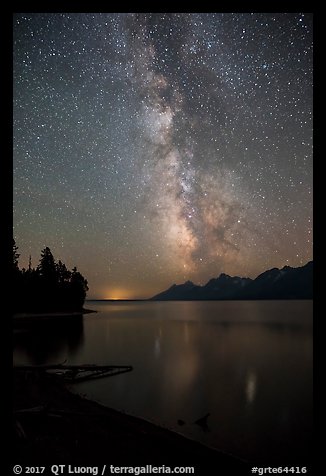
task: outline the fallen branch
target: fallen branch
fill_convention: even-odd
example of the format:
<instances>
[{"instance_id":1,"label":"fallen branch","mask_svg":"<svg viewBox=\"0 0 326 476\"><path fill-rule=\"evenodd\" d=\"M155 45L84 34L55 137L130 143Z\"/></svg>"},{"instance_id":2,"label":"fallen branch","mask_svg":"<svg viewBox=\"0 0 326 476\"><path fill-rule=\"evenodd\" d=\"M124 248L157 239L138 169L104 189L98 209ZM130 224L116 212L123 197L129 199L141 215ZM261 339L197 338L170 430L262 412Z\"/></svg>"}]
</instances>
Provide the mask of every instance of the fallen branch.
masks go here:
<instances>
[{"instance_id":1,"label":"fallen branch","mask_svg":"<svg viewBox=\"0 0 326 476\"><path fill-rule=\"evenodd\" d=\"M76 365L54 364L49 364L45 365L22 365L14 366L14 370L19 371L23 371L52 372L66 380L73 382L87 380L97 378L112 376L133 370L133 366L113 365L102 365L90 364Z\"/></svg>"}]
</instances>

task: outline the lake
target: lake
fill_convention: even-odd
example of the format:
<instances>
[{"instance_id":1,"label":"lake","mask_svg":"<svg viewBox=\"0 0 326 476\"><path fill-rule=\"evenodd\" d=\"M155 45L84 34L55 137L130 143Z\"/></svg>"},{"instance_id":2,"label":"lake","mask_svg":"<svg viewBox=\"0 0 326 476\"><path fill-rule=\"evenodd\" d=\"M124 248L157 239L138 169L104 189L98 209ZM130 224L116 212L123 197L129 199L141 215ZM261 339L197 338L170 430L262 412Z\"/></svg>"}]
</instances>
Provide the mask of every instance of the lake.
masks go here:
<instances>
[{"instance_id":1,"label":"lake","mask_svg":"<svg viewBox=\"0 0 326 476\"><path fill-rule=\"evenodd\" d=\"M224 301L160 302L113 302L87 301L85 307L99 312L85 315L80 322L54 327L44 323L39 329L14 331L14 363L25 364L62 363L132 365L133 372L73 385L73 390L105 405L146 419L208 445L230 453L254 463L304 465L311 462L312 416L312 370L313 356L312 327L312 301ZM208 413L206 428L194 422Z\"/></svg>"}]
</instances>

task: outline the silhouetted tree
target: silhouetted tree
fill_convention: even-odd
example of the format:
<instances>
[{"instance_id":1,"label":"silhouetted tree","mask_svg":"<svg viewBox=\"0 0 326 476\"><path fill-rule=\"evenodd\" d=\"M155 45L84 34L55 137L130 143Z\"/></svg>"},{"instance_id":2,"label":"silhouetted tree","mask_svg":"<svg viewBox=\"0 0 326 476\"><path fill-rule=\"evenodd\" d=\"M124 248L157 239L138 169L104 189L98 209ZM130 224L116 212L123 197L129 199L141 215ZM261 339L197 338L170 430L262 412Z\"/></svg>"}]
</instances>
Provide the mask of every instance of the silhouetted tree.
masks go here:
<instances>
[{"instance_id":1,"label":"silhouetted tree","mask_svg":"<svg viewBox=\"0 0 326 476\"><path fill-rule=\"evenodd\" d=\"M13 240L14 290L20 298L14 301L14 307L15 311L30 311L39 312L58 311L62 310L67 311L81 311L83 306L88 289L87 280L78 272L76 266L72 271L68 270L65 264L60 260L56 263L52 253L49 247L44 248L41 253L40 264L33 270L30 255L28 270L24 269L20 270L18 264L19 253L17 252L18 248Z\"/></svg>"},{"instance_id":2,"label":"silhouetted tree","mask_svg":"<svg viewBox=\"0 0 326 476\"><path fill-rule=\"evenodd\" d=\"M51 251L49 247L45 247L41 252L41 256L40 263L38 266L38 268L42 277L49 280L55 280L56 276L56 267L54 258Z\"/></svg>"},{"instance_id":3,"label":"silhouetted tree","mask_svg":"<svg viewBox=\"0 0 326 476\"><path fill-rule=\"evenodd\" d=\"M13 241L13 255L12 282L14 294L19 296L22 297L22 274L20 270L19 271L18 259L20 255L18 252L18 246L17 248L14 238ZM14 299L14 308L18 306L18 301Z\"/></svg>"},{"instance_id":4,"label":"silhouetted tree","mask_svg":"<svg viewBox=\"0 0 326 476\"><path fill-rule=\"evenodd\" d=\"M55 265L58 283L62 284L65 283L69 282L71 278L71 271L69 271L64 263L60 260Z\"/></svg>"},{"instance_id":5,"label":"silhouetted tree","mask_svg":"<svg viewBox=\"0 0 326 476\"><path fill-rule=\"evenodd\" d=\"M31 272L32 270L32 259L30 254L29 258L29 262L28 271Z\"/></svg>"},{"instance_id":6,"label":"silhouetted tree","mask_svg":"<svg viewBox=\"0 0 326 476\"><path fill-rule=\"evenodd\" d=\"M18 259L20 255L21 254L17 253L18 250L18 246L17 248L14 238L13 241L13 269L15 270L19 270L18 261Z\"/></svg>"},{"instance_id":7,"label":"silhouetted tree","mask_svg":"<svg viewBox=\"0 0 326 476\"><path fill-rule=\"evenodd\" d=\"M72 271L71 278L71 291L73 295L74 302L76 302L77 306L81 308L84 302L88 289L88 283L86 279L78 272L76 267L74 267Z\"/></svg>"}]
</instances>

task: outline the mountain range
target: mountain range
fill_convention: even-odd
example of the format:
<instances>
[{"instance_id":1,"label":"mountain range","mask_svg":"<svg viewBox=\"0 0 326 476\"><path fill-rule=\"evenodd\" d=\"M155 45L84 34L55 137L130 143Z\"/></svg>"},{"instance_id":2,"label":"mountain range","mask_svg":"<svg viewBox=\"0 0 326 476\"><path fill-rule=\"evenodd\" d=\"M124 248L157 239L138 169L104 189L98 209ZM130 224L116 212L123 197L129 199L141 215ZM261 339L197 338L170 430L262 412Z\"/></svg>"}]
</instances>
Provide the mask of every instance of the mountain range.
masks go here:
<instances>
[{"instance_id":1,"label":"mountain range","mask_svg":"<svg viewBox=\"0 0 326 476\"><path fill-rule=\"evenodd\" d=\"M174 284L168 289L152 297L151 300L253 300L264 299L268 300L273 299L313 299L313 261L309 261L306 265L296 268L285 266L281 269L273 268L262 273L254 279L235 276L233 277L223 273L218 276L220 277L210 279L204 286L196 285L190 281L184 283L179 285Z\"/></svg>"}]
</instances>

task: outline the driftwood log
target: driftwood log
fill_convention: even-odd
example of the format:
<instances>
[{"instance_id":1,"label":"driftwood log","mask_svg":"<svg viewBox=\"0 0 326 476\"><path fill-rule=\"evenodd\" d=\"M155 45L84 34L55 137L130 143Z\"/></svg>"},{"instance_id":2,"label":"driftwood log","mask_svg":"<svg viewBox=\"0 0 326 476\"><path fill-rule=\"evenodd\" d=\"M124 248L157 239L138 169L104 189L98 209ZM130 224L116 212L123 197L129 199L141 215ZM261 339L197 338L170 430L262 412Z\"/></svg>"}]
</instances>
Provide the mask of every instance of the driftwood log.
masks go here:
<instances>
[{"instance_id":1,"label":"driftwood log","mask_svg":"<svg viewBox=\"0 0 326 476\"><path fill-rule=\"evenodd\" d=\"M43 372L52 373L63 378L65 380L71 382L78 382L97 378L113 376L133 370L133 366L117 365L103 365L89 364L77 365L55 364L51 364L47 365L14 365L14 371L37 372Z\"/></svg>"}]
</instances>

